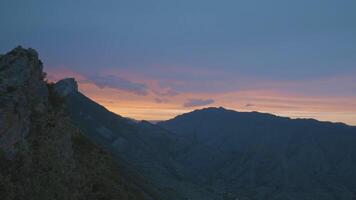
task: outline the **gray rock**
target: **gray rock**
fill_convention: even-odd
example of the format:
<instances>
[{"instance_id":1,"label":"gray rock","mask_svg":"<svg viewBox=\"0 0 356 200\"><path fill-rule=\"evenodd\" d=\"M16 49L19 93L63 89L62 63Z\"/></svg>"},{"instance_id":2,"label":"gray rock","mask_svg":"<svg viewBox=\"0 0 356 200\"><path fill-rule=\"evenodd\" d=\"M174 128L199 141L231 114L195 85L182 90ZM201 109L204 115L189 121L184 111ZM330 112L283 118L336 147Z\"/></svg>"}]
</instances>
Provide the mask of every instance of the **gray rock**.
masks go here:
<instances>
[{"instance_id":1,"label":"gray rock","mask_svg":"<svg viewBox=\"0 0 356 200\"><path fill-rule=\"evenodd\" d=\"M5 152L6 158L12 158L16 153L15 145L20 146L29 132L30 122L30 118L35 114L45 113L47 111L48 97L48 90L46 84L43 80L42 62L38 59L38 55L36 51L32 49L25 49L20 46L0 57L0 120L0 149Z\"/></svg>"},{"instance_id":2,"label":"gray rock","mask_svg":"<svg viewBox=\"0 0 356 200\"><path fill-rule=\"evenodd\" d=\"M75 79L73 78L67 78L59 81L55 84L55 91L62 96L66 96L74 92L77 92L78 90L78 85Z\"/></svg>"}]
</instances>

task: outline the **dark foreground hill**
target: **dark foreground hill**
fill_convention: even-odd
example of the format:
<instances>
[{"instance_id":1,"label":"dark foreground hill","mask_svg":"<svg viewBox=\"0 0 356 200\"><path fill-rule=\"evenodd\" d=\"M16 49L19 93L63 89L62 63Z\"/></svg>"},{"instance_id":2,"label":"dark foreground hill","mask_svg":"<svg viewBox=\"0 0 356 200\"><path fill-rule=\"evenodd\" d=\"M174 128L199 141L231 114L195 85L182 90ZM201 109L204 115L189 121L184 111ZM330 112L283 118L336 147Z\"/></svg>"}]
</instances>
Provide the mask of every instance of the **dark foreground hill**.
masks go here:
<instances>
[{"instance_id":1,"label":"dark foreground hill","mask_svg":"<svg viewBox=\"0 0 356 200\"><path fill-rule=\"evenodd\" d=\"M65 100L55 92L54 85L45 82L42 70L42 64L34 50L19 47L0 57L0 200L56 200L92 200L159 199L152 188L117 159L113 160L108 153L83 136L82 132L72 124L65 110Z\"/></svg>"},{"instance_id":2,"label":"dark foreground hill","mask_svg":"<svg viewBox=\"0 0 356 200\"><path fill-rule=\"evenodd\" d=\"M196 184L218 193L228 199L287 199L348 200L356 199L356 128L339 123L320 122L312 119L291 119L255 112L244 113L220 108L207 108L178 116L173 119L157 124L186 139L189 143L188 148L175 159L185 167L184 176L192 177Z\"/></svg>"}]
</instances>

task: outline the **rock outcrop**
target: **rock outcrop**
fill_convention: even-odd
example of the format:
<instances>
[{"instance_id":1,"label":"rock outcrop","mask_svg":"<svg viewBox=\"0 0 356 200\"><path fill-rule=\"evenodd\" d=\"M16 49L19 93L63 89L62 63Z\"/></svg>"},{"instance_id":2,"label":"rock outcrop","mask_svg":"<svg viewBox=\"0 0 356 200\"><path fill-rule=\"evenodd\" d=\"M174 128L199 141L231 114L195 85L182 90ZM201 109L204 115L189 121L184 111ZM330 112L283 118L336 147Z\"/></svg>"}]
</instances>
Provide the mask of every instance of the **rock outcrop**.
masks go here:
<instances>
[{"instance_id":1,"label":"rock outcrop","mask_svg":"<svg viewBox=\"0 0 356 200\"><path fill-rule=\"evenodd\" d=\"M13 157L16 152L15 144L21 143L28 134L30 125L30 119L35 113L40 115L41 113L45 112L48 104L48 92L47 87L43 79L42 64L36 51L32 49L27 50L19 46L7 54L0 58L0 129L0 147L4 152L6 157L10 158Z\"/></svg>"},{"instance_id":2,"label":"rock outcrop","mask_svg":"<svg viewBox=\"0 0 356 200\"><path fill-rule=\"evenodd\" d=\"M73 78L65 78L67 79L63 79L57 82L54 87L56 92L62 96L66 96L74 92L77 92L78 90L78 85L75 79Z\"/></svg>"}]
</instances>

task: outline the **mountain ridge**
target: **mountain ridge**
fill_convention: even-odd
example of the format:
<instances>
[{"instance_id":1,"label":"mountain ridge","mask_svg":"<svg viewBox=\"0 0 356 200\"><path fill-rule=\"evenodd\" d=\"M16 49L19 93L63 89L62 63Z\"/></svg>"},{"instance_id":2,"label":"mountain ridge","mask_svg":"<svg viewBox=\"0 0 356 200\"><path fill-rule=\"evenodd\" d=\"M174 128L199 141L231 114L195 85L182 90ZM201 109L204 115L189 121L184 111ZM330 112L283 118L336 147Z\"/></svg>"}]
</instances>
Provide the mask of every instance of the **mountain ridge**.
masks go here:
<instances>
[{"instance_id":1,"label":"mountain ridge","mask_svg":"<svg viewBox=\"0 0 356 200\"><path fill-rule=\"evenodd\" d=\"M135 165L137 160L145 161L133 168L142 173L145 177L159 185L162 193L169 191L164 199L223 199L264 199L268 196L272 196L274 200L279 198L290 199L309 199L306 197L312 197L316 199L331 199L335 196L343 199L342 195L349 195L355 192L344 184L344 191L337 195L333 185L336 180L327 178L327 173L331 173L337 179L350 181L348 177L354 177L352 168L346 166L354 166L350 160L345 159L344 169L338 172L338 168L335 155L347 154L352 157L356 157L352 147L356 137L354 127L341 123L323 122L312 119L292 119L267 113L251 112L239 112L223 108L210 107L179 115L172 119L154 124L143 121L128 123L132 120L121 121L125 124L136 127L127 132L132 136L137 134L138 138L126 140L120 139L116 142L102 144L114 152L125 152L125 160ZM94 108L92 114L88 114L87 97L78 99L78 92L70 95L69 102L79 101L71 106L73 113L86 113L90 116L100 116ZM91 101L104 114L109 113L113 119L125 119L109 111L104 107ZM169 148L157 144L157 140L161 140L169 135L172 137ZM92 126L94 122L89 122L82 121L85 117L74 116L83 128ZM123 130L112 128L108 124L104 126L114 134L120 134ZM102 125L98 124L96 128L91 128L93 135L98 136ZM301 168L308 173L305 174L295 167L296 163L302 163ZM135 150L121 148L129 143ZM321 180L331 186L326 187L316 180ZM155 134L156 131L165 131L163 135ZM326 151L328 146L336 147ZM169 168L154 167L160 165L168 167ZM144 143L134 144L143 139ZM163 156L162 152L172 152ZM325 169L319 170L319 166L324 166ZM278 192L274 191L276 187L280 188ZM147 156L137 156L137 153ZM299 192L295 187L301 187ZM153 140L148 138L155 135ZM154 171L145 171L150 168ZM333 188L330 192L328 187ZM167 162L172 164L166 166ZM175 147L170 151L170 147ZM304 185L309 185L307 189Z\"/></svg>"},{"instance_id":2,"label":"mountain ridge","mask_svg":"<svg viewBox=\"0 0 356 200\"><path fill-rule=\"evenodd\" d=\"M197 184L209 188L222 196L226 195L233 199L321 199L351 199L356 196L355 186L356 148L354 144L356 140L356 127L348 126L341 123L322 122L312 119L291 119L268 114L262 114L254 112L239 112L217 108L209 108L191 112L157 124L189 141L188 150L176 159L188 168L185 169L186 176L193 176ZM339 186L343 191L338 191Z\"/></svg>"},{"instance_id":3,"label":"mountain ridge","mask_svg":"<svg viewBox=\"0 0 356 200\"><path fill-rule=\"evenodd\" d=\"M326 170L319 172L318 166L336 167L334 154L338 155L342 152L355 156L351 147L356 135L354 127L342 123L324 122L313 119L293 119L267 113L253 112L240 112L219 107L210 107L197 110L177 116L171 119L153 124L146 121L133 121L111 112L77 91L67 96L69 102L73 104L70 108L72 112L72 119L83 128L92 127L83 132L91 133L94 140L99 141L108 133L113 134L113 138L120 138L123 130L112 126L104 121L111 121L115 124L126 124L132 127L125 132L135 138L114 139L115 142L105 142L101 144L113 152L120 152L124 155L127 162L149 180L155 183L165 195L164 199L226 199L265 199L266 195L277 198L298 199L313 196L317 199L328 199L336 195L334 191L330 191L313 179L319 179L333 186L334 179L326 179ZM320 175L307 175L292 166L298 162L303 164L304 170L311 174L316 173ZM329 171L336 177L341 176L347 181L345 173L352 173L349 167L343 174L334 170ZM267 164L269 172L261 173L259 167ZM339 151L329 150L323 152L326 146L336 146ZM161 140L170 143L169 147L164 147L156 142ZM300 187L304 185L309 185L310 189L304 188L299 192L292 187ZM350 194L351 188L345 188L343 195ZM122 148L127 145L132 146L135 150L127 148ZM279 192L274 192L274 187L281 188ZM315 151L315 154L308 155L307 151ZM101 116L108 115L103 122ZM88 109L90 104L94 105L93 109ZM163 139L170 135L171 139L167 140ZM324 160L328 160L333 164L327 164ZM320 195L313 190L321 190ZM163 135L154 133L164 131ZM334 133L340 133L341 139ZM315 186L311 186L308 182L315 184ZM243 171L249 172L244 176ZM82 112L82 116L75 115ZM145 143L136 143L143 140ZM226 181L232 184L226 185ZM102 121L94 126L98 121ZM171 152L166 154L161 152ZM137 161L142 162L137 165ZM272 170L272 166L277 170ZM266 160L266 156L270 158Z\"/></svg>"},{"instance_id":4,"label":"mountain ridge","mask_svg":"<svg viewBox=\"0 0 356 200\"><path fill-rule=\"evenodd\" d=\"M309 121L315 121L320 123L333 124L343 125L352 127L356 127L355 125L352 125L342 122L324 121L313 118L304 118L296 117L298 118L293 118L286 116L282 116L275 114L266 112L256 111L240 111L232 109L230 109L220 106L216 107L207 107L199 109L196 109L192 111L178 115L169 119L165 120L161 120L156 123L161 123L165 122L189 115L190 114L202 112L210 112L208 111L217 112L233 112L243 114L249 114L251 115L256 114L262 116L270 116L282 119L286 119L300 121L304 121L302 120Z\"/></svg>"}]
</instances>

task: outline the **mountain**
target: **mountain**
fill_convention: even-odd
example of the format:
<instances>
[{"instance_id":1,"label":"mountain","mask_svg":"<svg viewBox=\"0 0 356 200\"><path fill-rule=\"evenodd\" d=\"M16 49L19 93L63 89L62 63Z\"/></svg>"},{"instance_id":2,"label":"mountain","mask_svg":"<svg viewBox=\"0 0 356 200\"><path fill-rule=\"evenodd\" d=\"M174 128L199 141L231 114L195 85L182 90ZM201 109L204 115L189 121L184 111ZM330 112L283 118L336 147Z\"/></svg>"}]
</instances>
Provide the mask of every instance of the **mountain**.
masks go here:
<instances>
[{"instance_id":1,"label":"mountain","mask_svg":"<svg viewBox=\"0 0 356 200\"><path fill-rule=\"evenodd\" d=\"M312 119L291 119L258 112L238 112L221 108L208 108L187 113L170 120L159 122L155 125L145 121L134 121L113 113L86 97L77 90L77 86L74 79L66 79L56 83L58 90L71 91L63 93L67 100L71 118L84 132L92 140L112 152L116 157L126 161L134 170L158 187L161 194L166 199L309 199L349 199L355 196L355 181L356 149L354 145L356 141L356 128L339 123L320 122Z\"/></svg>"},{"instance_id":2,"label":"mountain","mask_svg":"<svg viewBox=\"0 0 356 200\"><path fill-rule=\"evenodd\" d=\"M356 132L355 128L339 123L321 122L311 119L291 119L258 112L238 112L221 108L207 108L178 116L173 119L154 124L144 121L134 121L113 113L88 98L79 92L74 79L65 79L56 83L55 88L65 97L72 121L93 141L111 152L117 158L125 161L129 167L142 176L158 189L163 199L194 199L198 200L213 199L320 199L351 199L355 197L356 175L355 171L356 161Z\"/></svg>"},{"instance_id":3,"label":"mountain","mask_svg":"<svg viewBox=\"0 0 356 200\"><path fill-rule=\"evenodd\" d=\"M72 122L78 126L83 132L90 139L112 153L117 158L124 161L132 169L158 188L161 196L165 199L185 199L189 196L198 196L204 199L210 199L205 192L201 192L198 186L193 185L184 178L181 174L182 166L174 160L180 150L185 146L184 141L175 135L168 131L147 121L135 121L121 116L111 112L102 106L87 97L78 91L78 87L76 81L72 78L68 78L57 82L54 87L56 91L64 97L66 101Z\"/></svg>"},{"instance_id":4,"label":"mountain","mask_svg":"<svg viewBox=\"0 0 356 200\"><path fill-rule=\"evenodd\" d=\"M67 112L65 99L56 91L61 89L44 81L45 75L42 70L42 64L35 50L18 47L4 55L0 56L0 198L6 200L39 200L43 199L74 200L84 199L89 200L138 199L160 199L155 189L134 172L122 161L118 159L114 160L108 152L86 138L84 133L73 124Z\"/></svg>"},{"instance_id":5,"label":"mountain","mask_svg":"<svg viewBox=\"0 0 356 200\"><path fill-rule=\"evenodd\" d=\"M153 124L146 121L135 121L111 112L81 93L75 80L71 78L61 80L54 84L46 81L36 50L19 47L0 57L0 197L5 200L44 199L94 200L98 199L175 200L263 200L267 199L310 200L356 200L356 128L340 123L321 122L313 119L294 119L256 112L239 112L222 108L206 108L181 115L169 120Z\"/></svg>"},{"instance_id":6,"label":"mountain","mask_svg":"<svg viewBox=\"0 0 356 200\"><path fill-rule=\"evenodd\" d=\"M183 176L192 177L196 184L207 189L226 199L322 199L343 199L356 199L356 128L339 123L321 122L311 119L293 119L255 112L238 112L221 108L209 108L198 110L178 116L173 119L158 123L158 125L181 137L185 138L189 145L176 159L181 165L185 166Z\"/></svg>"}]
</instances>

